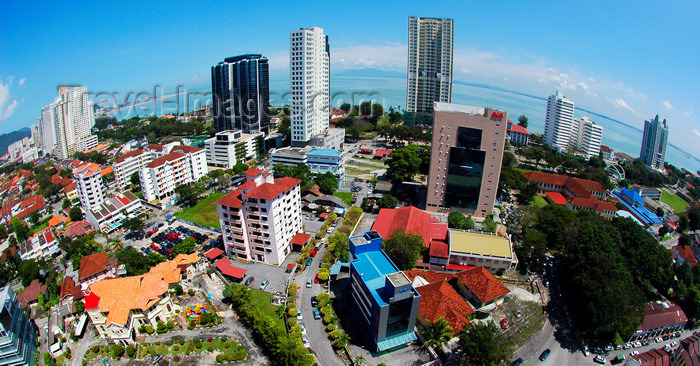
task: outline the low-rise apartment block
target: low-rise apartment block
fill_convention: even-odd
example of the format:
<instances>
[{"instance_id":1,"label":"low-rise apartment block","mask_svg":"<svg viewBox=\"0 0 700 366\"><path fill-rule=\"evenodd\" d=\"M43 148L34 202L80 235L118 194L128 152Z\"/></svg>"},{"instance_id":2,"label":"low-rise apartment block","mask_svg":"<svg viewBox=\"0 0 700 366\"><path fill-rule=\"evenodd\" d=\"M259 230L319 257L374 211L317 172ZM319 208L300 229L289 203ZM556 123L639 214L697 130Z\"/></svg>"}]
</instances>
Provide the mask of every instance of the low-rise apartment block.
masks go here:
<instances>
[{"instance_id":1,"label":"low-rise apartment block","mask_svg":"<svg viewBox=\"0 0 700 366\"><path fill-rule=\"evenodd\" d=\"M58 242L49 227L41 232L37 233L23 243L20 244L20 256L22 260L35 259L33 260L48 259L50 258L59 251Z\"/></svg>"},{"instance_id":2,"label":"low-rise apartment block","mask_svg":"<svg viewBox=\"0 0 700 366\"><path fill-rule=\"evenodd\" d=\"M291 239L298 233L302 231L301 212L300 180L288 177L284 177L275 181L271 175L259 169L249 169L246 173L247 181L238 188L216 202L226 253L245 260L253 260L276 265L282 264L292 249Z\"/></svg>"},{"instance_id":3,"label":"low-rise apartment block","mask_svg":"<svg viewBox=\"0 0 700 366\"><path fill-rule=\"evenodd\" d=\"M120 230L122 226L123 221L129 218L138 217L146 211L141 202L134 194L128 190L113 197L107 199L94 209L86 212L86 220L92 224L95 229L108 234Z\"/></svg>"},{"instance_id":4,"label":"low-rise apartment block","mask_svg":"<svg viewBox=\"0 0 700 366\"><path fill-rule=\"evenodd\" d=\"M150 202L159 201L164 199L173 195L176 187L184 184L188 184L198 180L207 173L206 162L206 155L204 149L188 146L175 146L167 153L154 159L139 171L141 186L144 195L144 199Z\"/></svg>"},{"instance_id":5,"label":"low-rise apartment block","mask_svg":"<svg viewBox=\"0 0 700 366\"><path fill-rule=\"evenodd\" d=\"M238 163L243 163L251 159L258 157L264 150L264 133L252 134L247 134L243 133L239 130L227 130L216 133L215 137L205 140L206 159L207 165L225 169L229 169Z\"/></svg>"}]
</instances>

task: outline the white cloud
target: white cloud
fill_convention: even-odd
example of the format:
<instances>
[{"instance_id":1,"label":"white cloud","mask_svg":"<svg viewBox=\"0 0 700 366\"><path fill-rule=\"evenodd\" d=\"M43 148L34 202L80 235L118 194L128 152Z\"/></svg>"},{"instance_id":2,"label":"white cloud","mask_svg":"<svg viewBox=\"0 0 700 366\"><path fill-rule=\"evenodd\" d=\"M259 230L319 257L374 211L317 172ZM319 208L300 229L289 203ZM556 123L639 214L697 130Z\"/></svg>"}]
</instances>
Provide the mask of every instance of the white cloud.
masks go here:
<instances>
[{"instance_id":1,"label":"white cloud","mask_svg":"<svg viewBox=\"0 0 700 366\"><path fill-rule=\"evenodd\" d=\"M696 129L694 129L692 130L695 135L699 137L700 137L700 131Z\"/></svg>"},{"instance_id":2,"label":"white cloud","mask_svg":"<svg viewBox=\"0 0 700 366\"><path fill-rule=\"evenodd\" d=\"M693 110L688 110L690 111L683 111L683 113L686 117L690 117L693 113Z\"/></svg>"},{"instance_id":3,"label":"white cloud","mask_svg":"<svg viewBox=\"0 0 700 366\"><path fill-rule=\"evenodd\" d=\"M331 51L331 68L335 71L342 71L350 69L354 69L373 68L386 71L393 71L406 72L406 65L407 45L403 44L388 43L376 45L360 45L336 48Z\"/></svg>"},{"instance_id":4,"label":"white cloud","mask_svg":"<svg viewBox=\"0 0 700 366\"><path fill-rule=\"evenodd\" d=\"M18 85L22 86L23 84L24 86L24 84L26 80L26 78L21 78L20 80L19 78Z\"/></svg>"},{"instance_id":5,"label":"white cloud","mask_svg":"<svg viewBox=\"0 0 700 366\"><path fill-rule=\"evenodd\" d=\"M675 109L673 105L669 102L667 101L663 101L662 104L665 108L669 110L673 110Z\"/></svg>"},{"instance_id":6,"label":"white cloud","mask_svg":"<svg viewBox=\"0 0 700 366\"><path fill-rule=\"evenodd\" d=\"M10 77L5 85L0 79L0 121L6 120L12 116L16 108L20 103L15 99L10 102L11 97L9 88L11 84L14 77Z\"/></svg>"},{"instance_id":7,"label":"white cloud","mask_svg":"<svg viewBox=\"0 0 700 366\"><path fill-rule=\"evenodd\" d=\"M626 109L634 113L635 111L625 100L621 98L616 99L606 98L616 107L622 109Z\"/></svg>"}]
</instances>

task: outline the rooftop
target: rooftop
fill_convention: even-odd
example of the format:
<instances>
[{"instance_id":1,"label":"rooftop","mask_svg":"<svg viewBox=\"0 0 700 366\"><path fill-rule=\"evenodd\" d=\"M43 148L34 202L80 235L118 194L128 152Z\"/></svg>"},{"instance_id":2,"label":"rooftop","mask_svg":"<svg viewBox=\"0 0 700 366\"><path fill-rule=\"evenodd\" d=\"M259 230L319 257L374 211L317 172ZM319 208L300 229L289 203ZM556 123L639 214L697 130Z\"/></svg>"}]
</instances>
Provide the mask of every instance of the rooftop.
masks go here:
<instances>
[{"instance_id":1,"label":"rooftop","mask_svg":"<svg viewBox=\"0 0 700 366\"><path fill-rule=\"evenodd\" d=\"M449 229L450 235L451 251L456 252L470 254L511 259L512 255L509 239L500 236L471 232L455 229Z\"/></svg>"},{"instance_id":2,"label":"rooftop","mask_svg":"<svg viewBox=\"0 0 700 366\"><path fill-rule=\"evenodd\" d=\"M388 238L397 230L402 229L408 233L415 233L421 235L425 246L429 247L432 240L446 240L447 232L447 224L439 222L438 218L433 218L430 213L412 206L408 206L397 209L381 209L372 227L372 231L376 231L384 238Z\"/></svg>"},{"instance_id":3,"label":"rooftop","mask_svg":"<svg viewBox=\"0 0 700 366\"><path fill-rule=\"evenodd\" d=\"M645 316L643 322L638 329L644 331L658 328L670 325L684 323L689 320L681 308L676 303L669 301L655 302L648 303L645 309Z\"/></svg>"},{"instance_id":4,"label":"rooftop","mask_svg":"<svg viewBox=\"0 0 700 366\"><path fill-rule=\"evenodd\" d=\"M313 148L306 154L309 155L323 155L336 156L340 156L342 153L338 151L333 149L317 148Z\"/></svg>"},{"instance_id":5,"label":"rooftop","mask_svg":"<svg viewBox=\"0 0 700 366\"><path fill-rule=\"evenodd\" d=\"M435 322L440 317L445 318L452 328L452 333L456 334L460 332L464 326L470 324L467 316L475 312L472 308L446 280L444 279L416 288L421 296L421 301L419 307L419 314L425 319L431 322Z\"/></svg>"},{"instance_id":6,"label":"rooftop","mask_svg":"<svg viewBox=\"0 0 700 366\"><path fill-rule=\"evenodd\" d=\"M81 281L86 278L100 273L106 271L110 263L110 261L105 252L100 252L83 257L80 262L79 275L79 280Z\"/></svg>"},{"instance_id":7,"label":"rooftop","mask_svg":"<svg viewBox=\"0 0 700 366\"><path fill-rule=\"evenodd\" d=\"M445 112L453 112L469 114L474 115L485 115L485 108L481 107L470 106L458 104L439 102L434 102L434 111Z\"/></svg>"}]
</instances>

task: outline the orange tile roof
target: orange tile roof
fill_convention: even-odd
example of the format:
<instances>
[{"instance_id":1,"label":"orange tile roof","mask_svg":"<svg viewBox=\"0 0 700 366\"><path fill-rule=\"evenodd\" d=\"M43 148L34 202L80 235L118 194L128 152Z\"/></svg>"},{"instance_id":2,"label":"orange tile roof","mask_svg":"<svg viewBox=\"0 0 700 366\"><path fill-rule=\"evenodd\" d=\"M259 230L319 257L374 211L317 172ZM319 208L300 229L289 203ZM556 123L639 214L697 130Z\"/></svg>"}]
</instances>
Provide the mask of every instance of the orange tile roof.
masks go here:
<instances>
[{"instance_id":1,"label":"orange tile roof","mask_svg":"<svg viewBox=\"0 0 700 366\"><path fill-rule=\"evenodd\" d=\"M69 276L67 276L61 285L60 294L60 298L62 301L65 297L72 296L76 300L82 298L83 294L79 286L77 286L73 278Z\"/></svg>"},{"instance_id":2,"label":"orange tile roof","mask_svg":"<svg viewBox=\"0 0 700 366\"><path fill-rule=\"evenodd\" d=\"M240 185L239 188L242 190L246 190L256 186L256 185L255 181L251 180L249 180Z\"/></svg>"},{"instance_id":3,"label":"orange tile roof","mask_svg":"<svg viewBox=\"0 0 700 366\"><path fill-rule=\"evenodd\" d=\"M90 287L90 295L97 298L100 313L107 313L106 325L114 324L126 326L131 310L138 309L144 311L159 301L160 297L168 291L169 284L180 282L180 271L174 261L168 261L157 265L144 275L103 280L93 283Z\"/></svg>"},{"instance_id":4,"label":"orange tile roof","mask_svg":"<svg viewBox=\"0 0 700 366\"><path fill-rule=\"evenodd\" d=\"M443 280L415 288L421 294L421 299L419 307L419 314L425 319L431 322L435 322L440 317L444 318L451 325L453 334L459 333L463 328L469 324L467 316L474 312L472 308L457 292L446 280Z\"/></svg>"},{"instance_id":5,"label":"orange tile roof","mask_svg":"<svg viewBox=\"0 0 700 366\"><path fill-rule=\"evenodd\" d=\"M198 148L193 146L189 146L183 145L181 146L176 146L172 148L171 152L179 152L184 154L193 153L194 153L205 150L202 148Z\"/></svg>"},{"instance_id":6,"label":"orange tile roof","mask_svg":"<svg viewBox=\"0 0 700 366\"><path fill-rule=\"evenodd\" d=\"M298 232L290 241L290 244L301 245L305 245L311 236L311 235L306 233L302 233Z\"/></svg>"},{"instance_id":7,"label":"orange tile roof","mask_svg":"<svg viewBox=\"0 0 700 366\"><path fill-rule=\"evenodd\" d=\"M564 186L566 182L569 177L568 176L546 173L534 171L532 172L526 172L522 174L528 181L532 181L540 183L551 184L559 186Z\"/></svg>"},{"instance_id":8,"label":"orange tile roof","mask_svg":"<svg viewBox=\"0 0 700 366\"><path fill-rule=\"evenodd\" d=\"M105 271L110 263L109 259L105 252L100 252L83 257L80 262L79 275L79 282L86 278Z\"/></svg>"},{"instance_id":9,"label":"orange tile roof","mask_svg":"<svg viewBox=\"0 0 700 366\"><path fill-rule=\"evenodd\" d=\"M456 276L480 299L482 303L487 303L508 294L511 291L497 279L484 267L478 267L457 273Z\"/></svg>"},{"instance_id":10,"label":"orange tile roof","mask_svg":"<svg viewBox=\"0 0 700 366\"><path fill-rule=\"evenodd\" d=\"M49 221L48 223L49 227L53 227L61 224L65 221L64 220L63 216L59 215L54 215Z\"/></svg>"},{"instance_id":11,"label":"orange tile roof","mask_svg":"<svg viewBox=\"0 0 700 366\"><path fill-rule=\"evenodd\" d=\"M241 207L242 203L241 199L240 198L241 194L240 190L236 189L220 199L215 202L216 203L214 204L227 206L237 208Z\"/></svg>"},{"instance_id":12,"label":"orange tile roof","mask_svg":"<svg viewBox=\"0 0 700 366\"><path fill-rule=\"evenodd\" d=\"M690 246L687 246L677 245L673 247L673 250L677 251L680 256L688 261L689 264L693 266L697 265L699 263L694 254ZM676 253L671 253L674 254Z\"/></svg>"},{"instance_id":13,"label":"orange tile roof","mask_svg":"<svg viewBox=\"0 0 700 366\"><path fill-rule=\"evenodd\" d=\"M188 265L196 263L199 261L199 256L195 253L191 253L193 254L178 254L173 260L176 264L177 265Z\"/></svg>"},{"instance_id":14,"label":"orange tile roof","mask_svg":"<svg viewBox=\"0 0 700 366\"><path fill-rule=\"evenodd\" d=\"M107 166L101 170L101 176L104 176L114 172L112 166Z\"/></svg>"},{"instance_id":15,"label":"orange tile roof","mask_svg":"<svg viewBox=\"0 0 700 366\"><path fill-rule=\"evenodd\" d=\"M514 123L510 129L512 132L521 133L526 135L530 135L530 132L524 127L520 125L515 124Z\"/></svg>"},{"instance_id":16,"label":"orange tile roof","mask_svg":"<svg viewBox=\"0 0 700 366\"><path fill-rule=\"evenodd\" d=\"M247 176L256 176L263 172L261 169L254 168L250 168L244 172L246 175Z\"/></svg>"},{"instance_id":17,"label":"orange tile roof","mask_svg":"<svg viewBox=\"0 0 700 366\"><path fill-rule=\"evenodd\" d=\"M160 166L164 164L169 161L174 161L179 159L185 156L184 154L176 152L172 152L168 154L157 158L153 160L153 161L146 165L147 168L155 168Z\"/></svg>"},{"instance_id":18,"label":"orange tile roof","mask_svg":"<svg viewBox=\"0 0 700 366\"><path fill-rule=\"evenodd\" d=\"M69 184L64 188L64 192L69 192L75 189L77 189L77 184L74 180L73 182Z\"/></svg>"}]
</instances>

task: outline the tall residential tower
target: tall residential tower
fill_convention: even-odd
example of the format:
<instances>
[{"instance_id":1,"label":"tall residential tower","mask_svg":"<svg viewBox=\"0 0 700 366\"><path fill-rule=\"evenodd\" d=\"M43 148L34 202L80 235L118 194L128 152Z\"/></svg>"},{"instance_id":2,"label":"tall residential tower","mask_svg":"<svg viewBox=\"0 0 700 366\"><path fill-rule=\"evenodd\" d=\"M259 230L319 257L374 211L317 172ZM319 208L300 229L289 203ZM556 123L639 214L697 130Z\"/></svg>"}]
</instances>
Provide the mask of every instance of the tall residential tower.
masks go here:
<instances>
[{"instance_id":1,"label":"tall residential tower","mask_svg":"<svg viewBox=\"0 0 700 366\"><path fill-rule=\"evenodd\" d=\"M256 134L261 132L267 133L270 120L269 101L270 97L269 84L269 70L268 59L259 54L248 54L228 58L211 68L213 104L216 131L240 130L244 133Z\"/></svg>"},{"instance_id":2,"label":"tall residential tower","mask_svg":"<svg viewBox=\"0 0 700 366\"><path fill-rule=\"evenodd\" d=\"M545 143L553 147L562 149L570 146L571 137L573 132L574 103L565 97L561 91L557 91L555 95L551 95L548 99L543 138Z\"/></svg>"},{"instance_id":3,"label":"tall residential tower","mask_svg":"<svg viewBox=\"0 0 700 366\"><path fill-rule=\"evenodd\" d=\"M60 86L58 92L58 97L48 106L42 108L41 124L42 146L44 152L54 151L59 159L72 158L75 152L86 150L97 145L97 137L90 134L95 123L94 110L93 104L88 99L87 86L69 88L65 86Z\"/></svg>"},{"instance_id":4,"label":"tall residential tower","mask_svg":"<svg viewBox=\"0 0 700 366\"><path fill-rule=\"evenodd\" d=\"M664 165L668 136L668 129L666 120L660 121L657 114L654 119L645 121L640 157L645 165L649 166L655 169L663 169Z\"/></svg>"},{"instance_id":5,"label":"tall residential tower","mask_svg":"<svg viewBox=\"0 0 700 366\"><path fill-rule=\"evenodd\" d=\"M407 123L411 125L420 124L431 124L434 101L451 103L453 62L453 19L446 19L415 17L409 17L409 34L407 98L406 106L407 116Z\"/></svg>"},{"instance_id":6,"label":"tall residential tower","mask_svg":"<svg viewBox=\"0 0 700 366\"><path fill-rule=\"evenodd\" d=\"M329 127L329 110L330 104L329 81L329 43L323 29L318 27L312 27L291 31L290 36L290 86L292 98L291 103L291 138L292 146L306 146L313 137L327 131Z\"/></svg>"}]
</instances>

